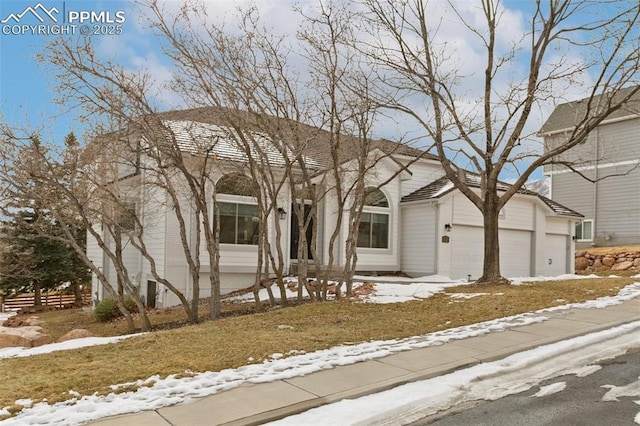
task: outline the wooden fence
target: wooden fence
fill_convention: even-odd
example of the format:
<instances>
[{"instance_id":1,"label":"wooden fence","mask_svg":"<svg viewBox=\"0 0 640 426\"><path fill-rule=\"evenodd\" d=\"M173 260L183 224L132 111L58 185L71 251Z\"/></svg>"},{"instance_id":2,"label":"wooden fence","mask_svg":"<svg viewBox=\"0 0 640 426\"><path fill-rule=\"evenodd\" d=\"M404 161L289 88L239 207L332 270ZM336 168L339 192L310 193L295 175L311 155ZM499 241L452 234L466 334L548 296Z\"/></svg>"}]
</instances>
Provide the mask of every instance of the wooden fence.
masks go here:
<instances>
[{"instance_id":1,"label":"wooden fence","mask_svg":"<svg viewBox=\"0 0 640 426\"><path fill-rule=\"evenodd\" d=\"M75 296L72 294L68 295L64 294L43 294L41 297L42 306L45 306L57 309L66 308L75 306ZM0 306L0 312L9 312L18 311L24 308L34 308L34 296L17 296L19 297L7 298ZM92 302L91 295L87 293L83 293L83 305L90 305Z\"/></svg>"}]
</instances>

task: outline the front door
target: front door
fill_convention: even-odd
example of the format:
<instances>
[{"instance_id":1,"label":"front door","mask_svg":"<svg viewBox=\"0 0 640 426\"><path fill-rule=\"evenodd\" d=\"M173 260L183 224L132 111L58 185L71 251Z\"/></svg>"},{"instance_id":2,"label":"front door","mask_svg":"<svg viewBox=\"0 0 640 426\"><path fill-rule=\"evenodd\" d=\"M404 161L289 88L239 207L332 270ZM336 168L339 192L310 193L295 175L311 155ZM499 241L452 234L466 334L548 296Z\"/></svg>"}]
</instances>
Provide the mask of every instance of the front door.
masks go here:
<instances>
[{"instance_id":1,"label":"front door","mask_svg":"<svg viewBox=\"0 0 640 426\"><path fill-rule=\"evenodd\" d=\"M147 283L147 295L146 306L149 308L155 308L156 306L156 281L148 280Z\"/></svg>"},{"instance_id":2,"label":"front door","mask_svg":"<svg viewBox=\"0 0 640 426\"><path fill-rule=\"evenodd\" d=\"M290 253L290 259L298 260L299 234L299 222L293 204L291 207L291 230ZM313 233L313 219L311 219L306 230L307 259L311 259L311 248ZM305 224L309 217L311 210L311 205L304 204L304 218Z\"/></svg>"}]
</instances>

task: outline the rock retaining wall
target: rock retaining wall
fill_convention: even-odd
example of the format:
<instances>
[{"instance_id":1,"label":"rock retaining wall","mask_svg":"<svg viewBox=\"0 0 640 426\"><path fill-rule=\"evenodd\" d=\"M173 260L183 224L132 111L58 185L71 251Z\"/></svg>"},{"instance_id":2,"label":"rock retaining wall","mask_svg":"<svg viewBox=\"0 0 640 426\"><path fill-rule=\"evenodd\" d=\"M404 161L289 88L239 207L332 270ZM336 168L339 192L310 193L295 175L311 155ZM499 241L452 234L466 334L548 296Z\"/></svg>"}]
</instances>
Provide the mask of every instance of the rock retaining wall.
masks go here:
<instances>
[{"instance_id":1,"label":"rock retaining wall","mask_svg":"<svg viewBox=\"0 0 640 426\"><path fill-rule=\"evenodd\" d=\"M593 254L586 250L578 250L575 254L575 266L576 272L583 272L618 271L640 271L640 251L634 252L623 252L615 254Z\"/></svg>"}]
</instances>

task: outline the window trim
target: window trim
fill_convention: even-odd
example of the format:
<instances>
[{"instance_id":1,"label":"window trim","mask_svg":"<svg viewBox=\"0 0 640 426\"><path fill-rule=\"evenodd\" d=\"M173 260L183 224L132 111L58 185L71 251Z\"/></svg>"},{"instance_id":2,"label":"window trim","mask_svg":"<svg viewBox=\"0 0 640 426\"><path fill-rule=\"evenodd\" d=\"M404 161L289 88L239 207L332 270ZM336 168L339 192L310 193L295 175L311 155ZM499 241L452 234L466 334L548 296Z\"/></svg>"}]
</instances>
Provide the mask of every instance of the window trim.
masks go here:
<instances>
[{"instance_id":1,"label":"window trim","mask_svg":"<svg viewBox=\"0 0 640 426\"><path fill-rule=\"evenodd\" d=\"M594 220L592 219L584 219L575 223L574 230L575 236L575 240L579 242L592 242L594 239L594 226L593 228ZM589 238L584 238L584 224L588 222L591 226L590 233L591 234ZM578 238L577 232L577 228L578 224L581 224L581 234L582 232L581 238Z\"/></svg>"}]
</instances>

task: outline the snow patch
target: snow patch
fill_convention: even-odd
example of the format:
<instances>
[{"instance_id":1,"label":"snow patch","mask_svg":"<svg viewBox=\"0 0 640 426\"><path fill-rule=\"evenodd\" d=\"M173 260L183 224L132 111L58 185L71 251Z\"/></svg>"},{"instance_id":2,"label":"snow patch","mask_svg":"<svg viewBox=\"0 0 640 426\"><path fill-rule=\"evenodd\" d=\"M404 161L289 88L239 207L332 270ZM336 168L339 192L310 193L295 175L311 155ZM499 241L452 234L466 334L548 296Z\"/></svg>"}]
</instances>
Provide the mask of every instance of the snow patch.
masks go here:
<instances>
[{"instance_id":1,"label":"snow patch","mask_svg":"<svg viewBox=\"0 0 640 426\"><path fill-rule=\"evenodd\" d=\"M539 391L532 397L543 397L555 394L565 390L567 385L566 382L560 382L549 385L540 387Z\"/></svg>"},{"instance_id":2,"label":"snow patch","mask_svg":"<svg viewBox=\"0 0 640 426\"><path fill-rule=\"evenodd\" d=\"M618 397L640 397L640 377L636 381L631 383L624 386L607 385L603 385L602 388L609 389L606 394L602 397L602 401L618 401Z\"/></svg>"}]
</instances>

